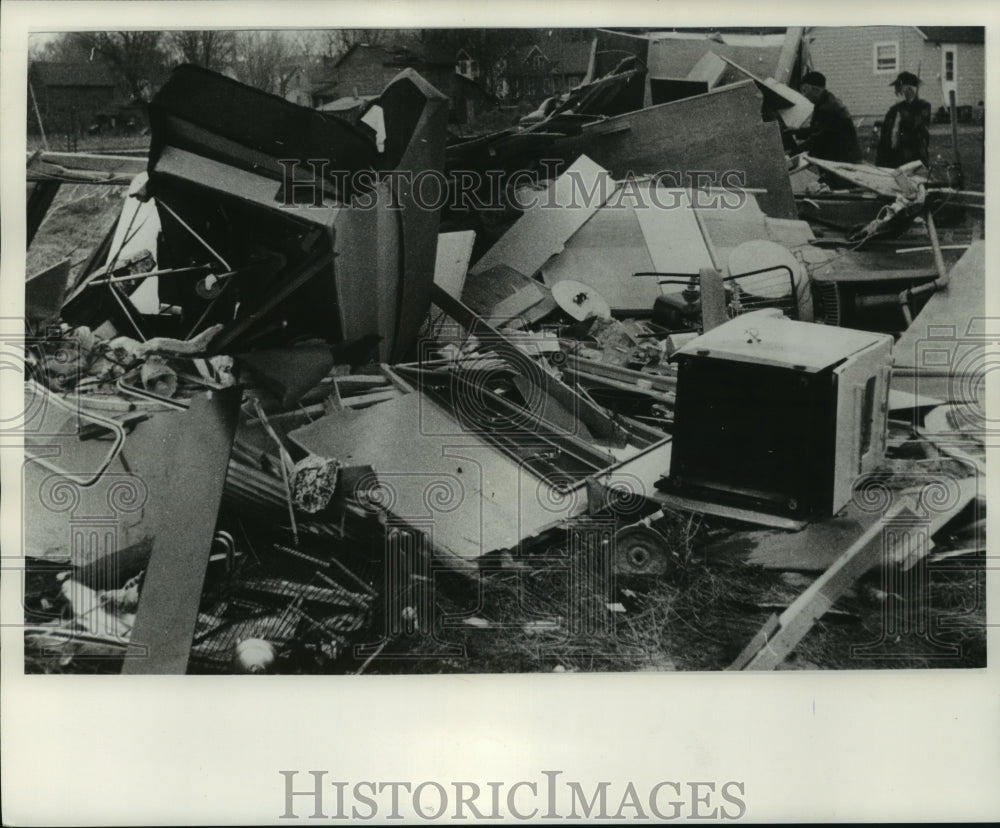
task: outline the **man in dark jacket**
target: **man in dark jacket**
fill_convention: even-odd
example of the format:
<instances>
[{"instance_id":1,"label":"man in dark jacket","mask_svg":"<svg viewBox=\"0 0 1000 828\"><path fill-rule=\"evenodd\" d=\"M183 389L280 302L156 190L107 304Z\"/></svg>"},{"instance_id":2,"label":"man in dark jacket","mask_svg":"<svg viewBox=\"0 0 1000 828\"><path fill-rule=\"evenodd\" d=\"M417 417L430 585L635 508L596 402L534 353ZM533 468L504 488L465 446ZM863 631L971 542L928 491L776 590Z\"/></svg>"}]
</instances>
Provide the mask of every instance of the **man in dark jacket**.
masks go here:
<instances>
[{"instance_id":1,"label":"man in dark jacket","mask_svg":"<svg viewBox=\"0 0 1000 828\"><path fill-rule=\"evenodd\" d=\"M931 107L929 102L919 99L918 94L919 78L913 73L905 71L900 73L892 85L897 95L903 99L890 108L883 120L876 158L876 166L896 168L912 161L919 160L929 167L929 127L931 119Z\"/></svg>"},{"instance_id":2,"label":"man in dark jacket","mask_svg":"<svg viewBox=\"0 0 1000 828\"><path fill-rule=\"evenodd\" d=\"M849 112L842 102L826 89L826 78L821 72L809 71L803 77L800 84L800 92L815 105L808 126L794 131L793 135L801 139L794 148L795 153L805 152L819 159L843 162L858 163L862 161L862 154L853 120Z\"/></svg>"}]
</instances>

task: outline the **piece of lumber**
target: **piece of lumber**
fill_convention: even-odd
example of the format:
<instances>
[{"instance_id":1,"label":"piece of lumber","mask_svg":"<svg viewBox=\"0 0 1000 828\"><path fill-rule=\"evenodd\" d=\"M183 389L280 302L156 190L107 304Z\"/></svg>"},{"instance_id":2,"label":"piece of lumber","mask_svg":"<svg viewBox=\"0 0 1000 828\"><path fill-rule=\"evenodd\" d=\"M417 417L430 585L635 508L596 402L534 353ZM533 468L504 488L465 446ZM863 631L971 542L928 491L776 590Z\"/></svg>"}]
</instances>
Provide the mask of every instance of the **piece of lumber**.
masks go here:
<instances>
[{"instance_id":1,"label":"piece of lumber","mask_svg":"<svg viewBox=\"0 0 1000 828\"><path fill-rule=\"evenodd\" d=\"M709 267L701 269L699 274L703 332L707 332L728 321L726 302L725 289L721 273L715 269Z\"/></svg>"},{"instance_id":2,"label":"piece of lumber","mask_svg":"<svg viewBox=\"0 0 1000 828\"><path fill-rule=\"evenodd\" d=\"M239 386L196 396L186 413L171 418L166 443L171 448L163 457L169 468L170 489L156 506L160 517L154 535L152 554L147 568L129 648L122 670L122 674L181 674L186 671L207 567L238 417L242 391Z\"/></svg>"},{"instance_id":3,"label":"piece of lumber","mask_svg":"<svg viewBox=\"0 0 1000 828\"><path fill-rule=\"evenodd\" d=\"M825 573L818 578L779 616L777 629L770 620L764 627L771 632L760 631L728 669L757 670L773 670L792 652L814 625L859 577L881 559L883 547L882 539L887 521L898 519L917 519L916 515L904 500L898 500L882 519L873 523L840 557Z\"/></svg>"}]
</instances>

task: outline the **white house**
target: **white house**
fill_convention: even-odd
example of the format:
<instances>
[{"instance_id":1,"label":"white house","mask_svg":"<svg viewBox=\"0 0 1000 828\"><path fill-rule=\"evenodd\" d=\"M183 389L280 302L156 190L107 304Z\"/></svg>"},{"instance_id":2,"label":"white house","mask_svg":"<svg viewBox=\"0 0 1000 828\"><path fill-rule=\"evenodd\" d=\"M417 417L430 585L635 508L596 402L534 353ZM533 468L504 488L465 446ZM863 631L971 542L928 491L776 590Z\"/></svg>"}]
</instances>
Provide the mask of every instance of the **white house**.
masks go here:
<instances>
[{"instance_id":1,"label":"white house","mask_svg":"<svg viewBox=\"0 0 1000 828\"><path fill-rule=\"evenodd\" d=\"M985 94L985 27L875 26L856 27L811 27L806 30L805 39L812 68L826 75L828 89L841 99L855 117L880 118L897 99L890 84L900 71L911 71L922 79L920 96L930 102L934 111L949 104L949 91L954 90L961 117L976 119L981 117Z\"/></svg>"}]
</instances>

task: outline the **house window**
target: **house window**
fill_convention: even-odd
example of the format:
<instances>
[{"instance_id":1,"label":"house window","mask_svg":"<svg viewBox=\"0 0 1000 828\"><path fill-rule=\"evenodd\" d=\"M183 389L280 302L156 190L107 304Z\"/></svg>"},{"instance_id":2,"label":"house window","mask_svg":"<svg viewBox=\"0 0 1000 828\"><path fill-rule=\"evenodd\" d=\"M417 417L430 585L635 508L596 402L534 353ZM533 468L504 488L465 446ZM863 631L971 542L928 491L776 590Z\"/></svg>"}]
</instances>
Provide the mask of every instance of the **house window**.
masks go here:
<instances>
[{"instance_id":1,"label":"house window","mask_svg":"<svg viewBox=\"0 0 1000 828\"><path fill-rule=\"evenodd\" d=\"M955 79L955 53L951 49L944 52L944 80L947 82L953 82Z\"/></svg>"},{"instance_id":2,"label":"house window","mask_svg":"<svg viewBox=\"0 0 1000 828\"><path fill-rule=\"evenodd\" d=\"M886 74L898 72L899 60L899 45L897 40L892 42L887 42L875 43L873 48L874 66L874 72L877 74Z\"/></svg>"}]
</instances>

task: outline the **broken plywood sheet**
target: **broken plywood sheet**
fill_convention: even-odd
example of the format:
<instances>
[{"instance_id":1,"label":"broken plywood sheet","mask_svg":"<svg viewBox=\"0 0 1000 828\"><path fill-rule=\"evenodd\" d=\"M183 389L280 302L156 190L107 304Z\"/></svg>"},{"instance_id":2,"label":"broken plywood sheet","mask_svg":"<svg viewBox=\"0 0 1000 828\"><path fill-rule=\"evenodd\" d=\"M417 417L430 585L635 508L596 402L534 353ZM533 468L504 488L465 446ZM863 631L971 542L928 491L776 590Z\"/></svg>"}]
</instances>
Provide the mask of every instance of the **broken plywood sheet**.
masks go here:
<instances>
[{"instance_id":1,"label":"broken plywood sheet","mask_svg":"<svg viewBox=\"0 0 1000 828\"><path fill-rule=\"evenodd\" d=\"M368 408L362 416L345 420L334 413L290 434L290 438L306 451L351 465L371 465L375 470L388 512L429 535L436 549L451 556L455 564L468 567L483 554L495 549L515 547L520 540L586 510L586 496L581 487L553 496L550 485L508 457L476 433L462 431L460 424L429 398L414 393Z\"/></svg>"},{"instance_id":2,"label":"broken plywood sheet","mask_svg":"<svg viewBox=\"0 0 1000 828\"><path fill-rule=\"evenodd\" d=\"M473 275L482 273L498 265L505 265L528 277L533 276L551 256L561 252L565 242L604 202L614 188L607 171L585 156L580 156L515 223L511 228L470 270Z\"/></svg>"},{"instance_id":3,"label":"broken plywood sheet","mask_svg":"<svg viewBox=\"0 0 1000 828\"><path fill-rule=\"evenodd\" d=\"M996 335L996 322L986 316L986 298L985 241L974 242L950 272L948 286L934 294L894 347L895 366L891 385L894 389L956 402L976 403L985 409L986 343L989 337Z\"/></svg>"},{"instance_id":4,"label":"broken plywood sheet","mask_svg":"<svg viewBox=\"0 0 1000 828\"><path fill-rule=\"evenodd\" d=\"M761 207L768 215L781 218L797 218L797 213L790 183L778 123L761 121L761 94L751 80L712 90L706 94L643 109L584 126L581 135L559 143L569 151L577 147L619 179L630 175L653 174L666 170L708 171L719 175L734 170L745 172L744 187L767 190L758 196Z\"/></svg>"},{"instance_id":5,"label":"broken plywood sheet","mask_svg":"<svg viewBox=\"0 0 1000 828\"><path fill-rule=\"evenodd\" d=\"M434 283L455 299L461 299L464 285L475 242L475 230L439 233L438 238L434 277Z\"/></svg>"}]
</instances>

